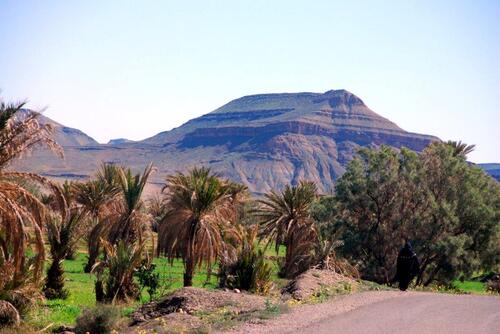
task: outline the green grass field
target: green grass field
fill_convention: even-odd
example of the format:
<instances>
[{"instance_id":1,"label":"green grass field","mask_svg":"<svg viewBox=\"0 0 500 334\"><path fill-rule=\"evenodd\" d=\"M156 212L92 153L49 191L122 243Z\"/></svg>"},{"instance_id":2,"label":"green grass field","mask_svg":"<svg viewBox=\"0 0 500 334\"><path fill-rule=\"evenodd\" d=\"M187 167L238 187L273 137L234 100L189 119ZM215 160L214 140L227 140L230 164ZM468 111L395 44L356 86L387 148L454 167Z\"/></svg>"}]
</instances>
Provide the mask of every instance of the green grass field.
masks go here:
<instances>
[{"instance_id":1,"label":"green grass field","mask_svg":"<svg viewBox=\"0 0 500 334\"><path fill-rule=\"evenodd\" d=\"M95 275L84 273L83 269L86 262L86 255L82 253L78 253L75 260L65 260L63 265L65 270L65 286L69 293L69 297L64 300L47 300L39 305L41 306L28 315L28 322L38 328L42 328L51 324L55 326L63 324L71 324L75 322L76 318L84 308L96 306L94 289ZM155 270L161 274L162 286L159 292L163 294L182 287L183 264L181 260L175 260L172 267L167 262L165 258L157 258L153 260L157 266ZM206 269L197 272L194 278L194 286L212 288L216 287L216 276L212 275L208 283ZM144 291L141 296L141 300L127 305L122 305L123 312L127 313L142 302L147 302L149 298L148 294Z\"/></svg>"},{"instance_id":2,"label":"green grass field","mask_svg":"<svg viewBox=\"0 0 500 334\"><path fill-rule=\"evenodd\" d=\"M83 269L87 259L86 254L82 253L78 253L75 260L65 260L63 264L65 271L65 287L69 292L69 297L64 300L46 300L40 303L39 307L31 311L27 316L27 320L29 324L39 329L44 328L47 326L56 327L63 324L74 324L76 319L83 309L96 306L94 289L95 275L84 273ZM158 296L166 294L182 287L183 283L183 275L184 269L182 260L175 260L172 267L164 257L156 258L152 261L156 264L156 272L160 273L161 280L162 284L158 292ZM206 268L202 268L197 271L193 281L194 287L204 287L210 289L215 288L217 284L216 267L213 267L210 281L207 281L207 272ZM149 296L145 290L141 296L141 300L125 305L120 306L124 315L128 314L136 307L142 303L149 301ZM278 267L275 261L272 261L273 269L273 279L277 286L285 285L286 281L277 277ZM274 249L269 248L266 252L266 256L276 256ZM284 248L281 248L279 252L280 257L284 255Z\"/></svg>"}]
</instances>

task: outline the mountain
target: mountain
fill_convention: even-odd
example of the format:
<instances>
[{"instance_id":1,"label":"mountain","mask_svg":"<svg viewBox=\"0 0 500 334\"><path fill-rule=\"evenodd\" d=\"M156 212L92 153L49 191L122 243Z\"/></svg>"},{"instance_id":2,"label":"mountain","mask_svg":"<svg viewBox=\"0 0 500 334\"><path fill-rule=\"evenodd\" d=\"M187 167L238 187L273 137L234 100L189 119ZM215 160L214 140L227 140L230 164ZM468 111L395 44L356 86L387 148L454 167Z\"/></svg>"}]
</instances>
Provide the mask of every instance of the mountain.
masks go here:
<instances>
[{"instance_id":1,"label":"mountain","mask_svg":"<svg viewBox=\"0 0 500 334\"><path fill-rule=\"evenodd\" d=\"M107 144L110 145L118 145L127 143L131 143L134 141L124 138L115 138L117 139L113 139L109 140Z\"/></svg>"},{"instance_id":2,"label":"mountain","mask_svg":"<svg viewBox=\"0 0 500 334\"><path fill-rule=\"evenodd\" d=\"M497 180L499 183L500 181L500 163L481 163L476 165L481 168L487 173Z\"/></svg>"},{"instance_id":3,"label":"mountain","mask_svg":"<svg viewBox=\"0 0 500 334\"><path fill-rule=\"evenodd\" d=\"M104 145L93 142L78 146L64 144L66 157L63 162L44 151L34 153L32 157L18 162L16 167L56 177L82 178L93 173L101 161L126 165L139 170L151 161L159 169L152 181L160 184L166 174L198 165L205 165L227 177L247 185L253 193L260 194L271 189L278 189L290 182L294 183L301 179L314 180L322 192L331 192L335 180L343 173L347 164L353 157L360 146L376 146L384 144L399 148L404 146L419 152L431 142L439 139L435 137L407 132L368 108L359 97L345 90L333 90L323 93L303 93L265 94L246 96L232 101L210 113L189 121L181 126L138 142L121 141Z\"/></svg>"},{"instance_id":4,"label":"mountain","mask_svg":"<svg viewBox=\"0 0 500 334\"><path fill-rule=\"evenodd\" d=\"M54 131L54 138L61 146L66 147L75 146L98 145L98 142L80 130L62 125L47 117L41 114L38 118L38 122L41 124L49 124L53 127ZM21 110L19 117L23 117L27 114L28 110Z\"/></svg>"}]
</instances>

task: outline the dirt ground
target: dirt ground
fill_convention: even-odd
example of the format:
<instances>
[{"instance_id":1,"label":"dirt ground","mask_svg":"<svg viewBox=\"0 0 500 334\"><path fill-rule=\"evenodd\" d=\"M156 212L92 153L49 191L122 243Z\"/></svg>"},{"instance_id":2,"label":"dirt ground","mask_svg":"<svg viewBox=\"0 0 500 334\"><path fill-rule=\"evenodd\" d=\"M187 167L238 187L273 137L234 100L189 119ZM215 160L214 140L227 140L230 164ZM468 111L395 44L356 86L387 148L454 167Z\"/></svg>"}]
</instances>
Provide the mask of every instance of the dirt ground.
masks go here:
<instances>
[{"instance_id":1,"label":"dirt ground","mask_svg":"<svg viewBox=\"0 0 500 334\"><path fill-rule=\"evenodd\" d=\"M328 270L311 269L301 274L295 279L290 282L282 291L282 295L289 295L296 300L303 301L301 300L306 300L314 295L326 287L333 287L345 284L356 285L356 281L352 279Z\"/></svg>"},{"instance_id":2,"label":"dirt ground","mask_svg":"<svg viewBox=\"0 0 500 334\"><path fill-rule=\"evenodd\" d=\"M187 332L189 331L202 329L207 325L200 319L200 315L214 313L221 311L237 315L240 314L249 313L265 309L265 297L249 294L244 292L240 292L217 290L210 290L199 288L190 287L188 288L183 288L164 298L144 305L131 314L131 320L133 325L126 330L125 333L137 333L144 329L146 332L169 333Z\"/></svg>"}]
</instances>

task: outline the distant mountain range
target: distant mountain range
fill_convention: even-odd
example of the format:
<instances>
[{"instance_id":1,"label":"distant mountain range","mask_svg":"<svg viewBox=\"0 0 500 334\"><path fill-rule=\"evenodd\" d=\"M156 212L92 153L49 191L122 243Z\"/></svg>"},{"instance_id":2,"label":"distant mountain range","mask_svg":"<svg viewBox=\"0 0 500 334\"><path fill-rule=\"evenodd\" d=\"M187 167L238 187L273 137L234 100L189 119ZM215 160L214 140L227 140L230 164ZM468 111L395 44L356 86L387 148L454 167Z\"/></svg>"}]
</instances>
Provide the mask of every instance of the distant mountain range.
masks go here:
<instances>
[{"instance_id":1,"label":"distant mountain range","mask_svg":"<svg viewBox=\"0 0 500 334\"><path fill-rule=\"evenodd\" d=\"M190 167L204 165L233 180L246 184L253 193L261 194L271 189L279 189L288 183L304 179L315 181L322 192L331 192L336 179L342 174L360 146L376 146L384 144L397 148L406 147L419 152L433 141L438 141L438 137L408 132L369 109L360 98L345 90L332 90L324 93L296 93L251 95L234 100L210 113L191 120L179 127L136 142L123 139L112 140L107 144L100 144L79 130L65 127L43 116L41 121L54 123L56 140L65 148L65 160L58 159L46 150L37 151L31 156L16 162L14 168L41 173L56 178L82 179L92 175L102 161L125 165L137 170L144 168L150 161L159 169L151 183L161 184L168 173L185 170ZM486 169L495 172L498 178L498 168Z\"/></svg>"}]
</instances>

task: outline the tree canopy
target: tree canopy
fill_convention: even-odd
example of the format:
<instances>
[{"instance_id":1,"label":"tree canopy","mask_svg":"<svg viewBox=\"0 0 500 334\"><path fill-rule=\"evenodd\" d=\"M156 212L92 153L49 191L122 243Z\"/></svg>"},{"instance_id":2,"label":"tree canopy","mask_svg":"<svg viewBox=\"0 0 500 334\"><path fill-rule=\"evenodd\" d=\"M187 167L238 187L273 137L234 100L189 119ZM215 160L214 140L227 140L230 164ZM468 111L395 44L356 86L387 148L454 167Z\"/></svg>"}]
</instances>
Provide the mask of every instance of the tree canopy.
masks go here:
<instances>
[{"instance_id":1,"label":"tree canopy","mask_svg":"<svg viewBox=\"0 0 500 334\"><path fill-rule=\"evenodd\" d=\"M447 143L432 143L420 155L406 149L398 151L385 146L378 149L361 148L358 157L350 163L345 174L338 180L336 188L336 202L337 218L346 228L342 236L344 244L341 250L344 256L357 263L364 278L383 283L389 282L394 274L394 265L398 250L406 240L411 241L423 264L416 283L427 285L434 281L446 283L457 277L470 277L474 272L498 269L500 261L500 185L478 168L467 162L464 154L457 154L457 148Z\"/></svg>"}]
</instances>

